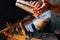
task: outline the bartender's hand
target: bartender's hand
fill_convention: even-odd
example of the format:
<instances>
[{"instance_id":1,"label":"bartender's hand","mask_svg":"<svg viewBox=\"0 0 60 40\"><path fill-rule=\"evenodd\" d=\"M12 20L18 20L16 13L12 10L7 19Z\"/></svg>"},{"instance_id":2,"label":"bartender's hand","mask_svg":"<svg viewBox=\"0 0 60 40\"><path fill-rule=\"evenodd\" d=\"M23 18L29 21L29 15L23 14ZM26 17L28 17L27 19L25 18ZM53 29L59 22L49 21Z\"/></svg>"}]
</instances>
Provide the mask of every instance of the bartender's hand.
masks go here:
<instances>
[{"instance_id":1,"label":"bartender's hand","mask_svg":"<svg viewBox=\"0 0 60 40\"><path fill-rule=\"evenodd\" d=\"M33 10L32 14L35 16L39 16L39 15L41 11L39 10L40 4L39 2L34 1L30 1L30 4L35 7L31 9Z\"/></svg>"}]
</instances>

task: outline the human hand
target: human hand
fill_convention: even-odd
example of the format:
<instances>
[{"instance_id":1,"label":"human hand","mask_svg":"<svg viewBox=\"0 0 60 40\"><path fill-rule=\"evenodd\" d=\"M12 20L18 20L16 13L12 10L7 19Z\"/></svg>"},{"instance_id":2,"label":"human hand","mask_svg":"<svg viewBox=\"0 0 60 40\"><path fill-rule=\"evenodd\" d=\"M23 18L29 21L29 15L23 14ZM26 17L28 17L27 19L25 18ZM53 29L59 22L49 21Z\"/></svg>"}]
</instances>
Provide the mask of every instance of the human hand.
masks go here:
<instances>
[{"instance_id":1,"label":"human hand","mask_svg":"<svg viewBox=\"0 0 60 40\"><path fill-rule=\"evenodd\" d=\"M30 1L30 3L33 7L34 5L34 8L32 8L32 14L36 16L39 16L40 12L41 12L39 8L40 7L40 3L35 1Z\"/></svg>"}]
</instances>

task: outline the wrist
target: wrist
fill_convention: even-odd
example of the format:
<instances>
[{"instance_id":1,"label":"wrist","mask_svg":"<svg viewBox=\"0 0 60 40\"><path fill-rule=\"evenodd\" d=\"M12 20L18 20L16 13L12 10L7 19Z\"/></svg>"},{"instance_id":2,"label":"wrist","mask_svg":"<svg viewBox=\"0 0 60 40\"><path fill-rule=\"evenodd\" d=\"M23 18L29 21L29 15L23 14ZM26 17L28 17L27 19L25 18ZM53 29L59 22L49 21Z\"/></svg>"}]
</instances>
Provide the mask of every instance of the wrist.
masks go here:
<instances>
[{"instance_id":1,"label":"wrist","mask_svg":"<svg viewBox=\"0 0 60 40\"><path fill-rule=\"evenodd\" d=\"M39 18L37 17L41 14L34 14L33 16L36 18Z\"/></svg>"}]
</instances>

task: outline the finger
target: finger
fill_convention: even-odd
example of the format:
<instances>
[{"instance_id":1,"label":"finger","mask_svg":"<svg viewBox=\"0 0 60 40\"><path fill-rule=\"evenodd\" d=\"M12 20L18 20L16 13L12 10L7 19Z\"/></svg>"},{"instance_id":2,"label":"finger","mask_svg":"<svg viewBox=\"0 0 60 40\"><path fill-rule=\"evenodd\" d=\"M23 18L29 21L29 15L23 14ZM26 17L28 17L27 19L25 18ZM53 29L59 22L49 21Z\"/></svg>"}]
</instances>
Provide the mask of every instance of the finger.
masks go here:
<instances>
[{"instance_id":1,"label":"finger","mask_svg":"<svg viewBox=\"0 0 60 40\"><path fill-rule=\"evenodd\" d=\"M39 8L40 6L40 4L39 4L35 7Z\"/></svg>"},{"instance_id":2,"label":"finger","mask_svg":"<svg viewBox=\"0 0 60 40\"><path fill-rule=\"evenodd\" d=\"M42 13L42 10L39 10L40 13Z\"/></svg>"},{"instance_id":3,"label":"finger","mask_svg":"<svg viewBox=\"0 0 60 40\"><path fill-rule=\"evenodd\" d=\"M33 5L34 6L36 2L34 1L30 3Z\"/></svg>"},{"instance_id":4,"label":"finger","mask_svg":"<svg viewBox=\"0 0 60 40\"><path fill-rule=\"evenodd\" d=\"M33 9L33 14L39 14L40 12L40 11L34 8Z\"/></svg>"},{"instance_id":5,"label":"finger","mask_svg":"<svg viewBox=\"0 0 60 40\"><path fill-rule=\"evenodd\" d=\"M30 5L32 2L33 1L30 1Z\"/></svg>"},{"instance_id":6,"label":"finger","mask_svg":"<svg viewBox=\"0 0 60 40\"><path fill-rule=\"evenodd\" d=\"M39 2L36 2L34 6L38 8L40 6Z\"/></svg>"}]
</instances>

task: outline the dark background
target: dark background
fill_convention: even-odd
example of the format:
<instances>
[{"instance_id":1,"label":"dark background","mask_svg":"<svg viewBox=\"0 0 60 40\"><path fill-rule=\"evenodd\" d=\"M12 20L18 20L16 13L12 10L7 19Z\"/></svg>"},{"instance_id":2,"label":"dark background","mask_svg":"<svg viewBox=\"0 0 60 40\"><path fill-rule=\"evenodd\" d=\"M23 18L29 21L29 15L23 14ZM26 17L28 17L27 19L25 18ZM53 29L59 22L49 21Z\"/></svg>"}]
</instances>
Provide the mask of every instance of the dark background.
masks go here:
<instances>
[{"instance_id":1,"label":"dark background","mask_svg":"<svg viewBox=\"0 0 60 40\"><path fill-rule=\"evenodd\" d=\"M27 12L23 10L18 8L15 6L16 0L0 0L0 15L1 21L3 19L8 21L12 23L13 23L22 17L26 16L27 14Z\"/></svg>"}]
</instances>

